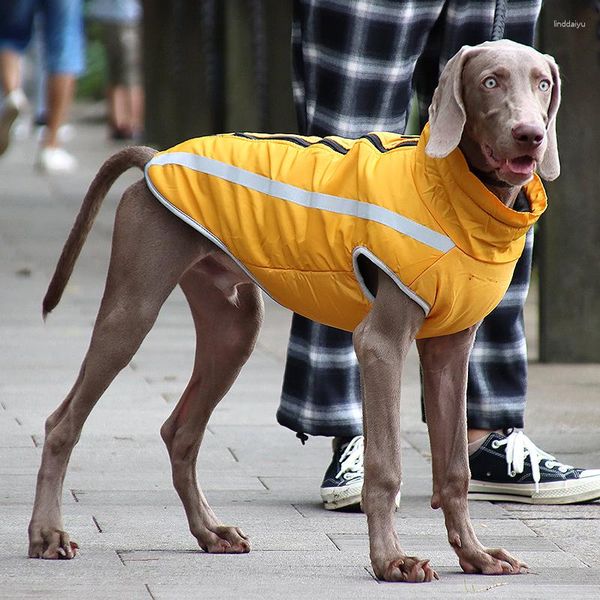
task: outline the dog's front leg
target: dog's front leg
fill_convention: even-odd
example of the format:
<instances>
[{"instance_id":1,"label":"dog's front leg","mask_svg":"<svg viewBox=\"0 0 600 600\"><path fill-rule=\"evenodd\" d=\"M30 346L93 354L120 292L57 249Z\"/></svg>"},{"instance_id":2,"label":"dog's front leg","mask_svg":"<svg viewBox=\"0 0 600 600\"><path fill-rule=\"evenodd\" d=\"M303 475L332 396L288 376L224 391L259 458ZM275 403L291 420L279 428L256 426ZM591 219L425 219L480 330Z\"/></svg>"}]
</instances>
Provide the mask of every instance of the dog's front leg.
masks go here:
<instances>
[{"instance_id":1,"label":"dog's front leg","mask_svg":"<svg viewBox=\"0 0 600 600\"><path fill-rule=\"evenodd\" d=\"M468 330L451 335L417 341L423 371L425 404L432 456L433 483L432 508L443 508L449 542L457 554L462 568L466 573L505 574L520 572L527 567L502 549L486 549L479 542L473 529L468 509L467 495L470 475L468 463L466 409L466 394L468 361L477 326Z\"/></svg>"},{"instance_id":2,"label":"dog's front leg","mask_svg":"<svg viewBox=\"0 0 600 600\"><path fill-rule=\"evenodd\" d=\"M407 556L401 547L395 528L395 501L401 481L400 432L400 388L402 367L409 348L424 319L423 310L410 299L383 273L378 272L377 294L372 310L354 332L354 343L361 370L365 440L365 480L362 497L362 505L368 521L371 562L376 575L380 580L395 581L430 581L437 576L427 561Z\"/></svg>"}]
</instances>

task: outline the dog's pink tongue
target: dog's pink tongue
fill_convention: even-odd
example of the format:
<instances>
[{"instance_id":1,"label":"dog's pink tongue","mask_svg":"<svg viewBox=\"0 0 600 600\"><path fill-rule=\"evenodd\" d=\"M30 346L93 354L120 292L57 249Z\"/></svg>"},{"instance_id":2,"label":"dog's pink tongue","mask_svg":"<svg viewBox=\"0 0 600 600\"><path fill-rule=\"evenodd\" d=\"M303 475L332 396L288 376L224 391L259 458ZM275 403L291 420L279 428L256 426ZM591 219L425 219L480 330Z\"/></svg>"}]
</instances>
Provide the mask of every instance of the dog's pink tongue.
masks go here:
<instances>
[{"instance_id":1,"label":"dog's pink tongue","mask_svg":"<svg viewBox=\"0 0 600 600\"><path fill-rule=\"evenodd\" d=\"M535 166L535 160L532 158L527 156L524 156L513 159L507 160L507 165L508 169L514 173L523 174L530 174L534 170Z\"/></svg>"}]
</instances>

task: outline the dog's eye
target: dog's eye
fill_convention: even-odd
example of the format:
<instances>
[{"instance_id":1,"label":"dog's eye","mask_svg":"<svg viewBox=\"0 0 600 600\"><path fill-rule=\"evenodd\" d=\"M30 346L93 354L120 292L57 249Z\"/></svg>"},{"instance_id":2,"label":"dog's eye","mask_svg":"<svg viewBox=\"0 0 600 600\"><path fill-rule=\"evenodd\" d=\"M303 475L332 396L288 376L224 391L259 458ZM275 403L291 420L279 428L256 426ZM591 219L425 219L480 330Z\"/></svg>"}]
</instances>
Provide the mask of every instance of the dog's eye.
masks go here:
<instances>
[{"instance_id":1,"label":"dog's eye","mask_svg":"<svg viewBox=\"0 0 600 600\"><path fill-rule=\"evenodd\" d=\"M498 86L497 81L494 77L487 77L483 82L484 87L488 89L492 89Z\"/></svg>"},{"instance_id":2,"label":"dog's eye","mask_svg":"<svg viewBox=\"0 0 600 600\"><path fill-rule=\"evenodd\" d=\"M542 79L538 85L539 89L543 92L545 92L549 90L551 86L551 84L549 80L544 79L543 81Z\"/></svg>"}]
</instances>

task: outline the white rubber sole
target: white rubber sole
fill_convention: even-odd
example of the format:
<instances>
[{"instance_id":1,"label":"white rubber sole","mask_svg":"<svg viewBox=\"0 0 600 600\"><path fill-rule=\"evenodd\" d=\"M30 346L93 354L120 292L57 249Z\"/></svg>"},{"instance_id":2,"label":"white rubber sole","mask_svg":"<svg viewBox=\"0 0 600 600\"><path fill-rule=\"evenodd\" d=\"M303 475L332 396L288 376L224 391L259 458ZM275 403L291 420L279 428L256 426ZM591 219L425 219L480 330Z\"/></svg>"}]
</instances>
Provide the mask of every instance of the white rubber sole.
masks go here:
<instances>
[{"instance_id":1,"label":"white rubber sole","mask_svg":"<svg viewBox=\"0 0 600 600\"><path fill-rule=\"evenodd\" d=\"M360 506L362 493L362 481L361 483L340 488L321 488L321 496L325 510L334 510L356 506ZM399 508L401 499L401 492L399 492L395 500L396 508Z\"/></svg>"},{"instance_id":2,"label":"white rubber sole","mask_svg":"<svg viewBox=\"0 0 600 600\"><path fill-rule=\"evenodd\" d=\"M362 482L357 484L345 486L341 488L321 488L321 497L323 501L325 509L332 510L354 506L359 506L361 501L362 487Z\"/></svg>"},{"instance_id":3,"label":"white rubber sole","mask_svg":"<svg viewBox=\"0 0 600 600\"><path fill-rule=\"evenodd\" d=\"M543 484L540 485L539 492L535 492L535 484L494 484L486 482L471 480L469 487L468 499L473 500L480 500L514 502L518 503L555 505L587 502L595 500L600 498L600 477L592 477L575 480Z\"/></svg>"}]
</instances>

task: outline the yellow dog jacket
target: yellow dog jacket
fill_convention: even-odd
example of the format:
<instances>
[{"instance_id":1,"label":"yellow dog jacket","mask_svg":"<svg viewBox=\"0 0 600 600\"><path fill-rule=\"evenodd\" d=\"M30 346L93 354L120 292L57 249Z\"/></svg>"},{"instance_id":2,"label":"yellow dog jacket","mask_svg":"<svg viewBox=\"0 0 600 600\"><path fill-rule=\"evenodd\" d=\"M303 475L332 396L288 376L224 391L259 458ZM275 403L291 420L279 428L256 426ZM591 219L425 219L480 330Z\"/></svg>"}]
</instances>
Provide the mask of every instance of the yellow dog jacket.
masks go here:
<instances>
[{"instance_id":1,"label":"yellow dog jacket","mask_svg":"<svg viewBox=\"0 0 600 600\"><path fill-rule=\"evenodd\" d=\"M516 262L523 251L526 232L546 208L546 195L537 175L525 188L530 210L522 213L508 208L471 173L461 152L457 149L444 159L434 159L424 154L429 132L427 126L419 138L387 133L370 134L359 139L305 137L292 135L228 134L192 139L154 156L146 167L146 180L151 191L169 209L229 254L271 297L284 306L315 321L352 331L367 314L374 296L365 285L360 269L363 259L370 260L387 273L403 291L422 307L427 316L417 337L431 337L458 332L479 322L500 302L510 282Z\"/></svg>"}]
</instances>

